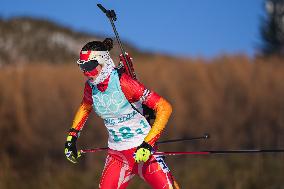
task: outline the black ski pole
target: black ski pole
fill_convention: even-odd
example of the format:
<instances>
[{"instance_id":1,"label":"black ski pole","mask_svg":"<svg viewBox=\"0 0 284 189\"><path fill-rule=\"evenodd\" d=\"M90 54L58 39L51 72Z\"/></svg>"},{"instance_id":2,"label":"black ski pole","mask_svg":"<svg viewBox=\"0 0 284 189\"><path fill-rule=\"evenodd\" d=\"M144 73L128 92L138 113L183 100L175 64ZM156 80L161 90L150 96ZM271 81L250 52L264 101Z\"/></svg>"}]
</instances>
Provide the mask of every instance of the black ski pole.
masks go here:
<instances>
[{"instance_id":1,"label":"black ski pole","mask_svg":"<svg viewBox=\"0 0 284 189\"><path fill-rule=\"evenodd\" d=\"M101 4L97 4L97 6L101 9L103 13L105 13L108 18L109 19L111 24L116 37L118 43L123 56L126 62L128 69L128 70L132 70L131 69L130 63L129 63L124 50L123 46L119 37L119 35L116 29L114 22L115 20L116 22L117 18L114 10L108 10L104 8ZM130 71L130 76L134 79L136 79L136 75L135 72Z\"/></svg>"},{"instance_id":2,"label":"black ski pole","mask_svg":"<svg viewBox=\"0 0 284 189\"><path fill-rule=\"evenodd\" d=\"M188 138L174 139L162 141L158 141L157 144L162 144L169 143L178 142L189 141L196 140L205 139L209 139L210 137L210 135L205 133L203 136L197 137Z\"/></svg>"}]
</instances>

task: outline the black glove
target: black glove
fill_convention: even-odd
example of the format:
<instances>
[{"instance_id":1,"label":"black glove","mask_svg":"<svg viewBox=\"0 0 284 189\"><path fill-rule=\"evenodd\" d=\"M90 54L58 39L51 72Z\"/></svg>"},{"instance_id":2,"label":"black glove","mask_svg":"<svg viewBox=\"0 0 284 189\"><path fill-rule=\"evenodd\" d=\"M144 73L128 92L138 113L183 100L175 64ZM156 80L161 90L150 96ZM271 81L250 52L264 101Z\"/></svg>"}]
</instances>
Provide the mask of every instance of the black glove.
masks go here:
<instances>
[{"instance_id":1,"label":"black glove","mask_svg":"<svg viewBox=\"0 0 284 189\"><path fill-rule=\"evenodd\" d=\"M71 162L73 163L77 163L77 157L78 159L81 155L81 153L77 151L76 144L77 137L69 135L68 134L67 139L65 143L65 152L64 150L67 159Z\"/></svg>"}]
</instances>

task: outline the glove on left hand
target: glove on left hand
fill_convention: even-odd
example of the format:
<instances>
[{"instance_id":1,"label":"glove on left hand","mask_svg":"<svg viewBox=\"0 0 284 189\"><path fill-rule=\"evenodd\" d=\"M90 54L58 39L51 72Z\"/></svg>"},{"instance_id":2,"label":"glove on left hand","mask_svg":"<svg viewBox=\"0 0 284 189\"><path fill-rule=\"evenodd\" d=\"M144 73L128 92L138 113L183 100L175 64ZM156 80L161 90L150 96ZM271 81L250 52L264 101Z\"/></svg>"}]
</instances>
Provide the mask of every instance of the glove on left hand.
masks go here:
<instances>
[{"instance_id":1,"label":"glove on left hand","mask_svg":"<svg viewBox=\"0 0 284 189\"><path fill-rule=\"evenodd\" d=\"M135 161L135 162L139 163L142 162L146 162L149 158L151 154L151 152L153 149L153 147L149 144L145 142L144 142L139 146L138 146L134 155Z\"/></svg>"}]
</instances>

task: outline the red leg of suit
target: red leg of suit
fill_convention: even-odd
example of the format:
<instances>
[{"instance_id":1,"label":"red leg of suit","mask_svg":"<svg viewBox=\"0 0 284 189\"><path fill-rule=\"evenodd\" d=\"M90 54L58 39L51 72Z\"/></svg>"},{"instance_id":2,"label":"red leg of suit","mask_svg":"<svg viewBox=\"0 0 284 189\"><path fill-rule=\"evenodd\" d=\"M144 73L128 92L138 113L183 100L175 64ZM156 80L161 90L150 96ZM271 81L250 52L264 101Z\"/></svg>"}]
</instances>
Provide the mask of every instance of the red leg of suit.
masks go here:
<instances>
[{"instance_id":1,"label":"red leg of suit","mask_svg":"<svg viewBox=\"0 0 284 189\"><path fill-rule=\"evenodd\" d=\"M128 167L129 166L118 159L110 155L108 155L105 166L100 183L100 187L98 188L105 189L125 189L127 186L130 180L134 175L131 174L132 170Z\"/></svg>"},{"instance_id":2,"label":"red leg of suit","mask_svg":"<svg viewBox=\"0 0 284 189\"><path fill-rule=\"evenodd\" d=\"M170 172L169 168L168 168L163 159L161 156L152 157L152 158L150 160L143 164L142 169L142 175L145 181L154 189L173 189L173 185L174 179Z\"/></svg>"},{"instance_id":3,"label":"red leg of suit","mask_svg":"<svg viewBox=\"0 0 284 189\"><path fill-rule=\"evenodd\" d=\"M135 149L129 149L131 150L119 151L109 150L101 180L100 185L100 189L125 189L133 176L138 175L146 181L152 188L157 189L169 189L173 188L172 184L173 182L173 178L170 173L168 168L165 163L161 157L156 157L152 156L150 160L145 163L141 163L139 164L135 163L133 156Z\"/></svg>"}]
</instances>

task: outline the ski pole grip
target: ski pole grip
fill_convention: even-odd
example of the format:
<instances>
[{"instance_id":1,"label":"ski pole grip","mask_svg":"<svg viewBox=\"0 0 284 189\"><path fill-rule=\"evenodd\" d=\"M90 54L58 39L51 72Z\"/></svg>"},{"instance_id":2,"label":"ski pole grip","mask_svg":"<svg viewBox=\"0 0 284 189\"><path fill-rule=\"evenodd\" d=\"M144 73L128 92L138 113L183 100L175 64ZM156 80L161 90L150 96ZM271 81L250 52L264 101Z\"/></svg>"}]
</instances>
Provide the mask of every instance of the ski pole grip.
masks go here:
<instances>
[{"instance_id":1,"label":"ski pole grip","mask_svg":"<svg viewBox=\"0 0 284 189\"><path fill-rule=\"evenodd\" d=\"M101 4L97 4L97 5L105 14L107 11Z\"/></svg>"}]
</instances>

